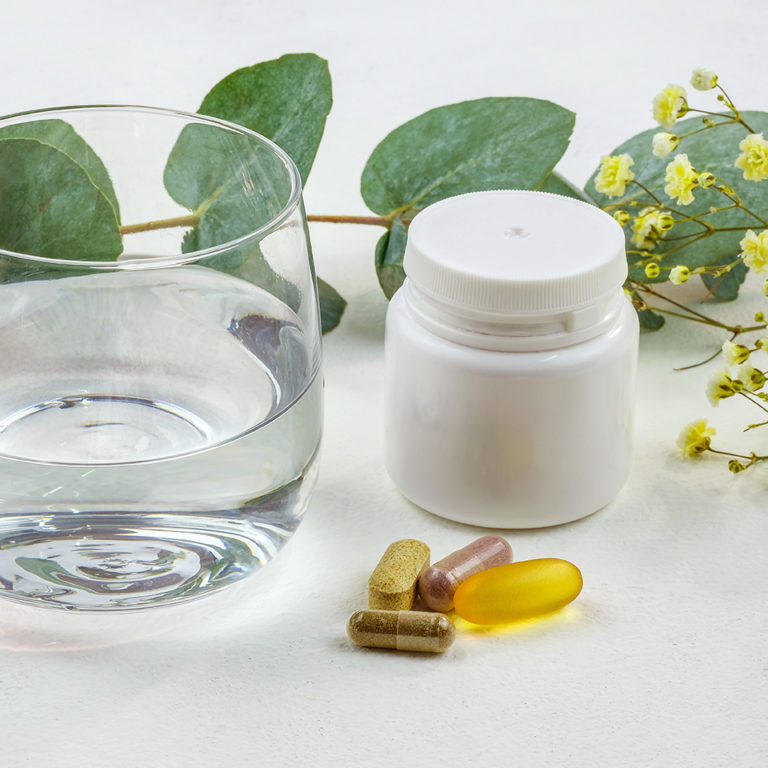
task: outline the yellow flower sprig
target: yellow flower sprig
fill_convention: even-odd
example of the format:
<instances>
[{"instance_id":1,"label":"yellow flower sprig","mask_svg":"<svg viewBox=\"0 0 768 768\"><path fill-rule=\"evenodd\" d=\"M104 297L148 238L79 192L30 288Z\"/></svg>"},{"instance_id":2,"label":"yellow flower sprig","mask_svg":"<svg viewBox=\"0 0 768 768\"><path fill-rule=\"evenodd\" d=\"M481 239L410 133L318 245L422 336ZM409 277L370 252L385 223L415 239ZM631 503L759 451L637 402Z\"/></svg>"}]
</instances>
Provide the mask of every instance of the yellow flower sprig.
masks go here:
<instances>
[{"instance_id":1,"label":"yellow flower sprig","mask_svg":"<svg viewBox=\"0 0 768 768\"><path fill-rule=\"evenodd\" d=\"M728 468L732 473L738 473L753 466L762 461L768 460L768 456L753 453L747 454L742 454L712 448L712 439L716 434L716 430L708 426L706 419L700 419L687 424L680 433L677 440L677 445L683 457L687 459L692 459L700 457L706 452L729 457Z\"/></svg>"},{"instance_id":2,"label":"yellow flower sprig","mask_svg":"<svg viewBox=\"0 0 768 768\"><path fill-rule=\"evenodd\" d=\"M690 85L697 91L717 91L717 99L731 114L724 114L691 106L685 87L670 83L653 99L653 116L663 129L653 134L650 150L657 158L669 158L664 169L663 192L655 192L636 177L634 157L627 153L603 156L595 181L597 191L616 201L603 206L627 232L635 267L643 269L644 279L628 278L624 290L638 311L648 310L706 325L730 335L708 359L686 367L691 369L720 357L725 365L712 374L705 388L711 406L732 398L746 401L761 411L763 420L747 425L745 432L768 426L768 335L755 341L741 342L742 334L768 331L765 315L759 311L754 317L754 323L730 325L674 299L667 290L659 292L649 281L680 285L696 274L717 279L709 294L730 271L740 264L756 274L768 274L768 212L750 208L730 184L705 167L697 167L685 151L685 140L694 134L738 123L747 133L733 150L733 166L741 171L745 184L768 182L768 139L752 129L720 83L715 71L698 67L691 76ZM687 459L710 453L727 457L729 470L738 473L768 459L754 452L737 453L714 446L715 430L702 418L685 426L678 438L678 448ZM695 266L675 254L718 232L742 232L738 253L723 264ZM749 219L737 226L718 226L712 215L731 210L741 210ZM690 211L701 190L710 190L720 195L723 201L699 212ZM673 130L679 119L694 112L702 115L701 126L684 134ZM697 227L678 234L677 226L690 223ZM768 276L761 287L768 298ZM642 194L627 194L633 186Z\"/></svg>"}]
</instances>

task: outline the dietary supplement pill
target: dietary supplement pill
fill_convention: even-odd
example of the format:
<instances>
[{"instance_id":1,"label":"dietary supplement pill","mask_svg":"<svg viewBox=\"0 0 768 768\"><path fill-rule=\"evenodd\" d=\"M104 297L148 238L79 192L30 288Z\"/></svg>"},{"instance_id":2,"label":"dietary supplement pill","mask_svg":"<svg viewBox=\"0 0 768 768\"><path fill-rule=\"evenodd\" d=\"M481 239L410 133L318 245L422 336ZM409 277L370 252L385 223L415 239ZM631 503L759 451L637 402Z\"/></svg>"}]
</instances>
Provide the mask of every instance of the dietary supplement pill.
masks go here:
<instances>
[{"instance_id":1,"label":"dietary supplement pill","mask_svg":"<svg viewBox=\"0 0 768 768\"><path fill-rule=\"evenodd\" d=\"M501 565L475 574L462 583L456 591L454 601L456 613L468 621L478 624L498 624L541 615L561 608L575 599L582 589L583 583L581 572L574 564L564 560L553 558L544 558Z\"/></svg>"},{"instance_id":2,"label":"dietary supplement pill","mask_svg":"<svg viewBox=\"0 0 768 768\"><path fill-rule=\"evenodd\" d=\"M418 579L423 569L429 565L430 555L429 547L421 541L410 539L403 539L393 543L388 547L369 579L368 588L368 602L369 608L389 610L407 610L412 607Z\"/></svg>"},{"instance_id":3,"label":"dietary supplement pill","mask_svg":"<svg viewBox=\"0 0 768 768\"><path fill-rule=\"evenodd\" d=\"M421 611L361 610L353 614L348 621L347 630L350 639L358 646L396 649L402 651L432 652L439 653L450 647L454 640L455 630L453 623L444 614Z\"/></svg>"},{"instance_id":4,"label":"dietary supplement pill","mask_svg":"<svg viewBox=\"0 0 768 768\"><path fill-rule=\"evenodd\" d=\"M512 550L510 545L505 539L495 536L484 536L459 549L426 569L419 578L419 593L426 606L437 611L449 611L453 606L453 597L459 585L472 575L486 569L508 563L512 560Z\"/></svg>"}]
</instances>

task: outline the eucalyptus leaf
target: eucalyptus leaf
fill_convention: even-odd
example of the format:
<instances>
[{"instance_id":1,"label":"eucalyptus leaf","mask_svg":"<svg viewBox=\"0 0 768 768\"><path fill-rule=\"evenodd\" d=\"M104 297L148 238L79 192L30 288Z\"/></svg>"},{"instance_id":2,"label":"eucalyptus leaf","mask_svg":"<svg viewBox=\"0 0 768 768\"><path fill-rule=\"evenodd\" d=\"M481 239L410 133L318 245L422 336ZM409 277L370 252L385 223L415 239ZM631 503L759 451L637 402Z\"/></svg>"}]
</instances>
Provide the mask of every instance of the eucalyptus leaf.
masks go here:
<instances>
[{"instance_id":1,"label":"eucalyptus leaf","mask_svg":"<svg viewBox=\"0 0 768 768\"><path fill-rule=\"evenodd\" d=\"M574 198L594 205L594 201L586 192L575 185L557 172L553 170L536 189L540 191L557 194Z\"/></svg>"},{"instance_id":2,"label":"eucalyptus leaf","mask_svg":"<svg viewBox=\"0 0 768 768\"><path fill-rule=\"evenodd\" d=\"M288 153L296 164L304 184L313 164L324 130L326 118L332 106L332 85L327 61L312 53L285 55L279 58L235 71L216 84L205 97L198 111L202 114L217 117L242 125L272 140Z\"/></svg>"},{"instance_id":3,"label":"eucalyptus leaf","mask_svg":"<svg viewBox=\"0 0 768 768\"><path fill-rule=\"evenodd\" d=\"M281 160L266 146L255 144L247 136L215 126L192 124L183 129L169 156L164 172L164 183L171 197L199 217L199 224L185 234L182 244L183 253L211 248L243 238L271 221L282 211L292 194L291 178ZM227 272L252 281L269 291L295 309L300 300L298 288L273 271L264 258L256 239L246 239L205 260L205 266Z\"/></svg>"},{"instance_id":4,"label":"eucalyptus leaf","mask_svg":"<svg viewBox=\"0 0 768 768\"><path fill-rule=\"evenodd\" d=\"M685 153L697 172L709 171L734 189L747 207L765 218L768 208L768 184L744 180L742 172L733 165L740 152L738 144L748 133L742 125L734 124L706 130L681 140L677 153ZM676 224L666 237L658 243L654 252L660 256L664 267L680 264L692 268L720 264L729 254L734 260L740 251L739 243L747 229L763 229L764 225L752 216L740 210L729 210L707 215L706 221L719 228L725 227L736 228L732 231L718 231L674 252L667 261L663 259L664 254L681 244L681 237L698 235L704 232L704 228L694 222ZM632 168L636 179L672 208L680 210L687 216L699 215L708 212L711 206L722 207L730 205L730 201L714 189L695 188L694 202L685 206L678 204L664 193L665 169L674 156L659 158L651 153L652 137L661 129L653 128L636 135L613 150L611 154L629 153L635 162ZM632 213L642 210L641 206L653 204L652 198L635 184L628 184L624 197L610 199L598 192L594 186L595 172L585 187L599 205L614 210L625 208ZM754 131L768 132L768 113L751 111L742 113L744 119ZM702 118L691 118L676 123L674 130L678 135L702 128ZM629 254L630 277L649 282L635 255ZM718 294L733 299L738 289L740 270ZM628 225L625 229L629 249L638 249L630 243L631 229ZM664 271L657 281L666 278ZM716 123L722 118L714 117Z\"/></svg>"},{"instance_id":5,"label":"eucalyptus leaf","mask_svg":"<svg viewBox=\"0 0 768 768\"><path fill-rule=\"evenodd\" d=\"M649 309L645 309L643 310L638 310L637 313L640 327L646 330L653 331L659 330L665 323L665 318L661 315Z\"/></svg>"},{"instance_id":6,"label":"eucalyptus leaf","mask_svg":"<svg viewBox=\"0 0 768 768\"><path fill-rule=\"evenodd\" d=\"M293 194L290 174L279 157L267 146L256 145L250 138L217 126L198 124L185 127L171 152L164 173L165 187L173 199L199 217L199 224L185 235L182 246L184 252L209 248L236 240L267 224L281 212ZM311 167L331 104L331 85L327 62L314 54L294 54L234 72L215 86L204 99L199 112L240 124L272 139L293 157L304 180ZM244 243L206 261L207 265L252 280L296 308L300 299L298 289L271 269L256 244Z\"/></svg>"},{"instance_id":7,"label":"eucalyptus leaf","mask_svg":"<svg viewBox=\"0 0 768 768\"><path fill-rule=\"evenodd\" d=\"M451 196L472 191L518 188L535 189L543 183L567 148L575 119L573 112L548 101L526 98L487 98L435 108L403 124L387 135L373 151L362 173L361 192L368 207L381 216L422 207Z\"/></svg>"},{"instance_id":8,"label":"eucalyptus leaf","mask_svg":"<svg viewBox=\"0 0 768 768\"><path fill-rule=\"evenodd\" d=\"M317 283L319 296L321 323L322 333L325 334L337 327L348 303L343 298L330 284L317 277Z\"/></svg>"},{"instance_id":9,"label":"eucalyptus leaf","mask_svg":"<svg viewBox=\"0 0 768 768\"><path fill-rule=\"evenodd\" d=\"M0 129L0 140L4 138L22 138L35 139L63 152L82 167L93 183L106 197L112 206L118 226L120 222L119 205L109 173L100 158L90 146L75 130L68 122L58 119L47 119L8 125Z\"/></svg>"},{"instance_id":10,"label":"eucalyptus leaf","mask_svg":"<svg viewBox=\"0 0 768 768\"><path fill-rule=\"evenodd\" d=\"M0 135L0 227L0 248L50 258L105 261L115 259L122 251L122 242L115 210L105 191L95 184L88 172L69 154L36 138L25 138Z\"/></svg>"},{"instance_id":11,"label":"eucalyptus leaf","mask_svg":"<svg viewBox=\"0 0 768 768\"><path fill-rule=\"evenodd\" d=\"M405 278L403 262L407 237L407 231L400 216L396 216L391 229L384 233L377 243L375 254L375 265L378 279L386 298L391 299L394 294L401 286Z\"/></svg>"}]
</instances>

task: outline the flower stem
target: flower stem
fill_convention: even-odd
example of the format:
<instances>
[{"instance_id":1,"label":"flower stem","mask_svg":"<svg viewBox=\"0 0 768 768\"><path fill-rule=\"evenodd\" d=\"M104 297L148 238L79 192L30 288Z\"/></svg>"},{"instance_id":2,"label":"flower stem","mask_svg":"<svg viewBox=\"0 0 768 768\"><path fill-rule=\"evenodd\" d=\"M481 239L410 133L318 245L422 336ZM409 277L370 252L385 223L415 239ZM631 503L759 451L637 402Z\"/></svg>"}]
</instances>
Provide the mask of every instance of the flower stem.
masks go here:
<instances>
[{"instance_id":1,"label":"flower stem","mask_svg":"<svg viewBox=\"0 0 768 768\"><path fill-rule=\"evenodd\" d=\"M313 222L344 223L351 224L372 225L388 227L392 224L392 217L372 216L336 215L307 215L307 220Z\"/></svg>"},{"instance_id":2,"label":"flower stem","mask_svg":"<svg viewBox=\"0 0 768 768\"><path fill-rule=\"evenodd\" d=\"M121 235L125 235L148 231L178 227L194 227L198 225L200 221L200 217L193 214L183 216L145 222L136 224L120 226L119 230Z\"/></svg>"},{"instance_id":3,"label":"flower stem","mask_svg":"<svg viewBox=\"0 0 768 768\"><path fill-rule=\"evenodd\" d=\"M765 329L768 325L765 323L746 327L740 326L730 326L705 315L682 304L664 295L657 292L647 284L641 282L631 278L627 281L639 291L645 292L671 304L684 312L689 313L686 315L657 307L649 307L650 309L667 314L680 317L684 319L705 324L722 329L734 334L734 338L740 334Z\"/></svg>"},{"instance_id":4,"label":"flower stem","mask_svg":"<svg viewBox=\"0 0 768 768\"><path fill-rule=\"evenodd\" d=\"M745 391L741 391L737 394L739 394L765 412L768 413L768 409L757 400L749 396Z\"/></svg>"},{"instance_id":5,"label":"flower stem","mask_svg":"<svg viewBox=\"0 0 768 768\"><path fill-rule=\"evenodd\" d=\"M723 87L718 83L716 83L716 87L722 94L725 100L724 103L734 114L736 122L740 123L743 127L751 133L756 133L743 119L740 113Z\"/></svg>"},{"instance_id":6,"label":"flower stem","mask_svg":"<svg viewBox=\"0 0 768 768\"><path fill-rule=\"evenodd\" d=\"M748 455L741 454L725 451L718 450L708 447L706 450L712 453L720 455L744 459L754 463L758 461L762 461L768 459L768 456L758 456L754 454Z\"/></svg>"}]
</instances>

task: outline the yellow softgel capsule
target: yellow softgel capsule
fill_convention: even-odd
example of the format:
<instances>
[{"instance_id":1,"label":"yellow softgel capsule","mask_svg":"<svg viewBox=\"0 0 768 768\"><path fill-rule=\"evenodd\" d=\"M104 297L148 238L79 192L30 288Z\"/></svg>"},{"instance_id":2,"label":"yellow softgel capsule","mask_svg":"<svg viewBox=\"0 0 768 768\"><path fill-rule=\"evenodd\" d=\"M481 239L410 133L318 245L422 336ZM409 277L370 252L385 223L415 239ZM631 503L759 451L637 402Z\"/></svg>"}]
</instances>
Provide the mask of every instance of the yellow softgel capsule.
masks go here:
<instances>
[{"instance_id":1,"label":"yellow softgel capsule","mask_svg":"<svg viewBox=\"0 0 768 768\"><path fill-rule=\"evenodd\" d=\"M542 558L497 566L480 572L472 576L460 585L454 596L455 611L462 618L472 623L488 625L500 624L541 615L560 609L575 599L582 589L583 581L580 570L570 562L555 558Z\"/></svg>"}]
</instances>

